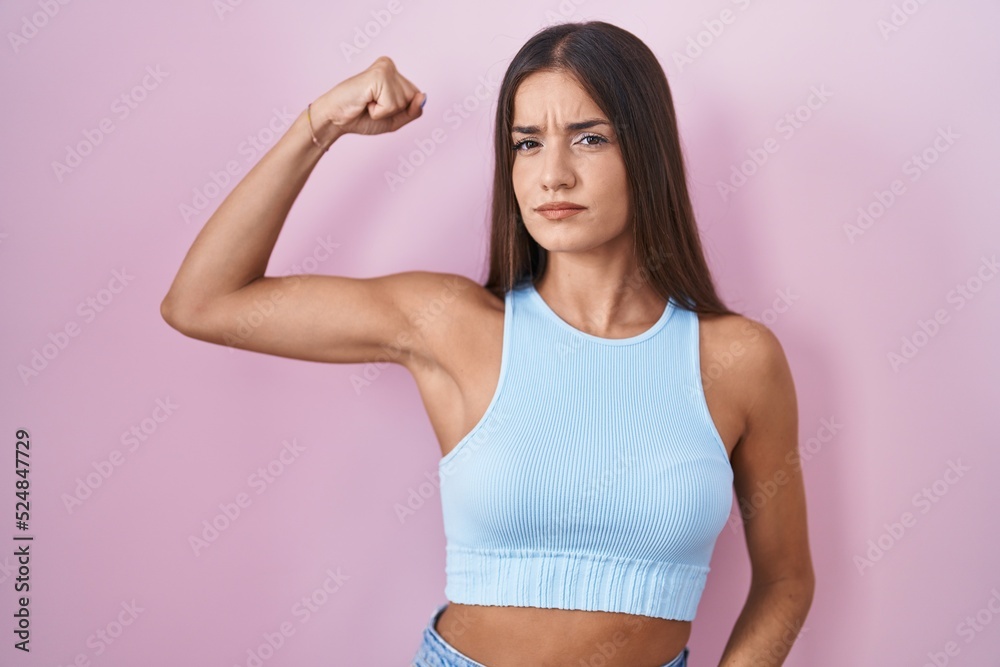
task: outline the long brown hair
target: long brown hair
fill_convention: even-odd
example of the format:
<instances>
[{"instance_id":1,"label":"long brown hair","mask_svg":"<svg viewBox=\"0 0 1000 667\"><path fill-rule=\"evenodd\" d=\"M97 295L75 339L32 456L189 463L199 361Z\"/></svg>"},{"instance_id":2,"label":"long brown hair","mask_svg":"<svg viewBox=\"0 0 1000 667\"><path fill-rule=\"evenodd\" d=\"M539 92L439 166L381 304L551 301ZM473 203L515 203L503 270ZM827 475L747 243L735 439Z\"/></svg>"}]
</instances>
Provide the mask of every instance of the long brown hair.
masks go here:
<instances>
[{"instance_id":1,"label":"long brown hair","mask_svg":"<svg viewBox=\"0 0 1000 667\"><path fill-rule=\"evenodd\" d=\"M648 282L664 300L672 298L678 306L706 314L733 314L718 297L704 256L690 201L672 98L665 73L651 50L635 35L619 27L601 21L555 24L536 33L522 46L507 69L500 88L495 123L495 161L488 277L484 287L499 297L526 280L536 281L543 273L548 253L530 236L522 220L512 184L513 150L511 133L515 91L528 75L540 71L562 71L574 76L608 118L616 132L626 168L634 236L634 250L642 281Z\"/></svg>"}]
</instances>

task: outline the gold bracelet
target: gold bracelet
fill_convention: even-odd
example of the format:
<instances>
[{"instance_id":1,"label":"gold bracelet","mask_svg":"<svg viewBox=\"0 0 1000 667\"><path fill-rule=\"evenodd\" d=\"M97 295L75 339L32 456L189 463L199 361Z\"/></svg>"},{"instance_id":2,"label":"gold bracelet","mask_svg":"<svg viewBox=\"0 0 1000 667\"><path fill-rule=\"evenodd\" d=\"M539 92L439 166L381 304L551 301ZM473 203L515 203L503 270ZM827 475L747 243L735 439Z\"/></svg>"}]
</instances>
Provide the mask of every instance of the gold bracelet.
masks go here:
<instances>
[{"instance_id":1,"label":"gold bracelet","mask_svg":"<svg viewBox=\"0 0 1000 667\"><path fill-rule=\"evenodd\" d=\"M313 129L311 118L311 101L307 106L307 118L313 142L317 147L322 148L324 153L329 150L329 146L323 148L323 147L318 140Z\"/></svg>"}]
</instances>

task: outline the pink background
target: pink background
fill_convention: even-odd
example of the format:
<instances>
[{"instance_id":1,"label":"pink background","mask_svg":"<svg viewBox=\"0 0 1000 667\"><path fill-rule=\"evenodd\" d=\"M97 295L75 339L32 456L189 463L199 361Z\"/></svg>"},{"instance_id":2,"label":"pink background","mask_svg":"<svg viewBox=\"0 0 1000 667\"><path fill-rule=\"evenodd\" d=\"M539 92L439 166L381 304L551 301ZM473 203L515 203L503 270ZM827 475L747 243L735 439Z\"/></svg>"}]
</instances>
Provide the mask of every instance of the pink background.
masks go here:
<instances>
[{"instance_id":1,"label":"pink background","mask_svg":"<svg viewBox=\"0 0 1000 667\"><path fill-rule=\"evenodd\" d=\"M245 1L220 15L212 2L49 4L16 0L0 8L5 34L0 269L3 285L2 530L0 552L0 665L70 665L81 654L94 665L247 665L247 655L286 622L296 630L264 665L405 665L430 614L444 599L444 541L434 474L440 453L414 383L404 368L310 363L229 349L185 338L162 322L158 307L189 245L235 181L213 192L211 175L235 160L241 178L262 153L243 143L256 136L261 151L273 144L283 109L293 117L310 101L385 53L429 97L423 117L393 135L347 137L325 156L293 208L267 271L371 276L416 269L458 273L483 280L496 88L515 51L540 27L561 20L603 19L633 31L657 53L672 85L699 223L720 291L732 307L769 325L784 344L796 381L817 590L812 610L786 665L988 665L1000 654L1000 590L996 419L1000 282L989 262L998 256L998 6L991 2L676 2L612 2L398 3L345 3ZM721 534L690 644L692 666L715 665L745 598L750 572L739 520ZM31 657L13 650L15 431L31 433ZM243 492L251 502L198 556L188 540ZM725 199L716 187L771 137L778 150ZM900 195L853 243L845 232L863 206L876 208L897 179ZM57 175L54 164L89 137L101 140L69 173ZM305 620L295 605L321 590L329 570L342 576ZM64 501L91 472L97 488L70 509ZM374 36L349 59L342 50L367 24ZM903 352L905 338L920 345L912 357L894 369L888 355ZM207 205L186 220L180 210L208 187ZM385 180L404 160L416 166L394 189ZM50 357L40 372L21 378L36 351ZM775 124L798 110L802 121L791 136ZM401 521L395 510L423 492L422 505ZM861 571L855 561L881 542L880 558ZM286 440L301 450L287 465L276 463ZM105 480L94 472L117 451L119 463ZM121 629L120 612L133 601L142 611ZM419 152L438 128L447 138L425 156ZM251 476L270 465L281 474L255 486ZM703 46L686 65L674 59L700 40ZM915 180L912 157L926 153L929 163ZM930 337L920 328L941 310L943 319ZM118 636L109 644L94 642L101 628ZM945 476L951 460L966 469L961 477ZM830 95L805 107L814 86ZM122 437L132 428L145 429L142 441ZM371 383L357 390L352 380L365 372ZM896 13L898 31L879 31ZM175 405L165 419L157 401ZM972 299L954 298L965 284Z\"/></svg>"}]
</instances>

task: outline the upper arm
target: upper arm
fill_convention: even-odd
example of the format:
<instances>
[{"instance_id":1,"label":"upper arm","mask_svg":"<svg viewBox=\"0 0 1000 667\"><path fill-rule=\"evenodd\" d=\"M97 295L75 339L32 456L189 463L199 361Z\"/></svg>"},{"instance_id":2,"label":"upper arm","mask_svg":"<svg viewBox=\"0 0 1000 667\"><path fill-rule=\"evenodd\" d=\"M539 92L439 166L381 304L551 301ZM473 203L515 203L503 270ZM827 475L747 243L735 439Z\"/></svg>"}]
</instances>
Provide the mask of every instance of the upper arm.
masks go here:
<instances>
[{"instance_id":1,"label":"upper arm","mask_svg":"<svg viewBox=\"0 0 1000 667\"><path fill-rule=\"evenodd\" d=\"M768 328L755 322L754 326L761 334L746 354L742 374L745 381L746 427L732 454L735 489L744 523L745 535L755 584L763 584L785 578L814 579L808 539L805 494L798 448L798 426L797 403L792 375L780 342Z\"/></svg>"},{"instance_id":2,"label":"upper arm","mask_svg":"<svg viewBox=\"0 0 1000 667\"><path fill-rule=\"evenodd\" d=\"M168 295L161 307L162 316L171 326L192 338L269 354L306 360L339 363L386 361L407 365L413 361L432 362L435 349L428 324L427 310L435 299L445 303L455 302L446 295L476 283L462 276L422 271L412 271L364 279L314 274L259 278L231 294L200 304L173 304Z\"/></svg>"}]
</instances>

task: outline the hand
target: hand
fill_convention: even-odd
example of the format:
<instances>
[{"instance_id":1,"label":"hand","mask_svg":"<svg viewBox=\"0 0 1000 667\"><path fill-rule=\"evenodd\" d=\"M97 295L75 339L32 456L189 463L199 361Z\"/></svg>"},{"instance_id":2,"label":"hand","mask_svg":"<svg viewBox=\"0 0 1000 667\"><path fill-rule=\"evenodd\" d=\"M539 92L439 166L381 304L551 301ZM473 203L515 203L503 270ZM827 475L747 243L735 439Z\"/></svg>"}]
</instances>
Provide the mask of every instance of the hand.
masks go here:
<instances>
[{"instance_id":1,"label":"hand","mask_svg":"<svg viewBox=\"0 0 1000 667\"><path fill-rule=\"evenodd\" d=\"M345 80L323 95L313 105L314 118L319 116L325 124L333 126L332 131L339 135L350 133L370 135L392 132L422 115L422 106L427 94L420 93L415 86L398 72L392 60L386 56L380 56L365 70Z\"/></svg>"}]
</instances>

